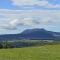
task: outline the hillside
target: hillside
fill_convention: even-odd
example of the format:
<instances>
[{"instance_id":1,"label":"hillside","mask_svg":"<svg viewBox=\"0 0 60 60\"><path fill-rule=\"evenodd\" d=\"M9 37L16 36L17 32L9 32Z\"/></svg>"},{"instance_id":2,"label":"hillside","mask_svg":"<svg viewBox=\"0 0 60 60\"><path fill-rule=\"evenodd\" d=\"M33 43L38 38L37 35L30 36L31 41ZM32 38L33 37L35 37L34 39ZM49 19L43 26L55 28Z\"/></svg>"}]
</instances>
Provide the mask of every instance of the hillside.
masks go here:
<instances>
[{"instance_id":1,"label":"hillside","mask_svg":"<svg viewBox=\"0 0 60 60\"><path fill-rule=\"evenodd\" d=\"M50 39L55 40L56 40L60 39L60 32L56 32L48 31L44 29L28 29L26 30L25 30L22 32L18 34L10 34L0 35L0 40L15 40L28 39L43 39L41 40L45 39L52 40Z\"/></svg>"},{"instance_id":2,"label":"hillside","mask_svg":"<svg viewBox=\"0 0 60 60\"><path fill-rule=\"evenodd\" d=\"M60 60L60 44L56 44L58 45L48 45L42 46L28 47L21 48L7 49L0 49L0 60Z\"/></svg>"}]
</instances>

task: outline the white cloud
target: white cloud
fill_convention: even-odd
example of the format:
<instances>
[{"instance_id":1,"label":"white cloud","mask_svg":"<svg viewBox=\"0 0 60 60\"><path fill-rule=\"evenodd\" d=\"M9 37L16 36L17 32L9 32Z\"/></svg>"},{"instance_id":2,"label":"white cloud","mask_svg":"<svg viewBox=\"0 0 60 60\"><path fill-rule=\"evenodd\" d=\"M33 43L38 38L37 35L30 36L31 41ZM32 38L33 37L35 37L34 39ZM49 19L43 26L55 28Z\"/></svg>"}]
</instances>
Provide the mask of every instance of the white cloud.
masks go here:
<instances>
[{"instance_id":1,"label":"white cloud","mask_svg":"<svg viewBox=\"0 0 60 60\"><path fill-rule=\"evenodd\" d=\"M21 6L22 5L38 5L43 6L48 4L48 1L46 0L39 0L41 1L37 0L11 0L13 5Z\"/></svg>"},{"instance_id":2,"label":"white cloud","mask_svg":"<svg viewBox=\"0 0 60 60\"><path fill-rule=\"evenodd\" d=\"M52 4L48 4L48 6L46 7L51 8L60 8L60 4L54 4L56 5Z\"/></svg>"},{"instance_id":3,"label":"white cloud","mask_svg":"<svg viewBox=\"0 0 60 60\"><path fill-rule=\"evenodd\" d=\"M19 10L10 10L0 9L0 15L5 16L2 18L0 18L0 29L3 29L14 30L18 28L21 28L17 26L22 26L22 27L25 26L23 27L28 26L34 27L37 26L35 27L42 26L40 27L45 26L55 26L60 25L60 11L54 11L50 10L52 11L48 10L28 10L24 11L23 9L23 11Z\"/></svg>"},{"instance_id":4,"label":"white cloud","mask_svg":"<svg viewBox=\"0 0 60 60\"><path fill-rule=\"evenodd\" d=\"M59 3L58 5L55 0L54 1L44 0L11 0L13 5L20 6L21 7L26 6L32 6L37 5L38 6L42 6L46 8L60 8L60 4ZM50 4L53 2L55 2L57 4ZM25 7L27 10L29 7ZM50 2L51 3L49 3L49 2ZM31 8L32 7L30 7L30 8Z\"/></svg>"},{"instance_id":5,"label":"white cloud","mask_svg":"<svg viewBox=\"0 0 60 60\"><path fill-rule=\"evenodd\" d=\"M34 20L32 19L34 18L22 18L24 19L19 20L21 19L15 19L10 21L9 24L12 26L17 26L19 25L24 26L22 25L26 26L24 25L32 26L36 25L36 21Z\"/></svg>"}]
</instances>

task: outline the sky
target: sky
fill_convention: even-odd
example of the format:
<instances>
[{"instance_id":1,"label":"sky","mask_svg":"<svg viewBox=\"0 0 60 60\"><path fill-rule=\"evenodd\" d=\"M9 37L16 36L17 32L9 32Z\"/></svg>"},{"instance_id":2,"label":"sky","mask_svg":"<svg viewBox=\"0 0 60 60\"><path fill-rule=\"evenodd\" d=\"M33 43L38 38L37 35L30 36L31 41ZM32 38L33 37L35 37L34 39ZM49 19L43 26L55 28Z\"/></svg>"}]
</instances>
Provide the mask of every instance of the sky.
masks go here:
<instances>
[{"instance_id":1,"label":"sky","mask_svg":"<svg viewBox=\"0 0 60 60\"><path fill-rule=\"evenodd\" d=\"M43 28L50 31L60 32L60 0L0 0L0 34L13 34L20 33L26 29Z\"/></svg>"}]
</instances>

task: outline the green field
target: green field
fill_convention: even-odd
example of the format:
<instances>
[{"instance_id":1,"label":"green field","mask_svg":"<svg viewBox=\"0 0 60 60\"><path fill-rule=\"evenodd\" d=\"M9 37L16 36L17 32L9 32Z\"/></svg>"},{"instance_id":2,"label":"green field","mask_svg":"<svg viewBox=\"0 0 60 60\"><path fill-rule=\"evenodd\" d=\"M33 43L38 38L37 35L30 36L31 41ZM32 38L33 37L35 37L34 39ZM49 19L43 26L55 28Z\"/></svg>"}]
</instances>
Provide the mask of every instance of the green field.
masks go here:
<instances>
[{"instance_id":1,"label":"green field","mask_svg":"<svg viewBox=\"0 0 60 60\"><path fill-rule=\"evenodd\" d=\"M58 45L49 45L41 46L37 46L27 47L19 48L5 49L0 49L0 60L60 60L60 44L56 44Z\"/></svg>"}]
</instances>

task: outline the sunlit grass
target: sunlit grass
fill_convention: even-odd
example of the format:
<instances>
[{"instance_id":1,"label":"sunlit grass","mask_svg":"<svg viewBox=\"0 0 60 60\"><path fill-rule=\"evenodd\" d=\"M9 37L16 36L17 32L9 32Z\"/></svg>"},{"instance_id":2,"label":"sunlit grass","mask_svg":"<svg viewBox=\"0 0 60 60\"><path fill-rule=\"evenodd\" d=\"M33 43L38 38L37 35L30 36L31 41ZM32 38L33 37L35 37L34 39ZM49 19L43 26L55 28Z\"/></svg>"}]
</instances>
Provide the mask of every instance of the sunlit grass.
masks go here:
<instances>
[{"instance_id":1,"label":"sunlit grass","mask_svg":"<svg viewBox=\"0 0 60 60\"><path fill-rule=\"evenodd\" d=\"M5 49L0 49L0 60L60 60L60 44L56 45L49 45L41 46L29 47L19 48Z\"/></svg>"}]
</instances>

